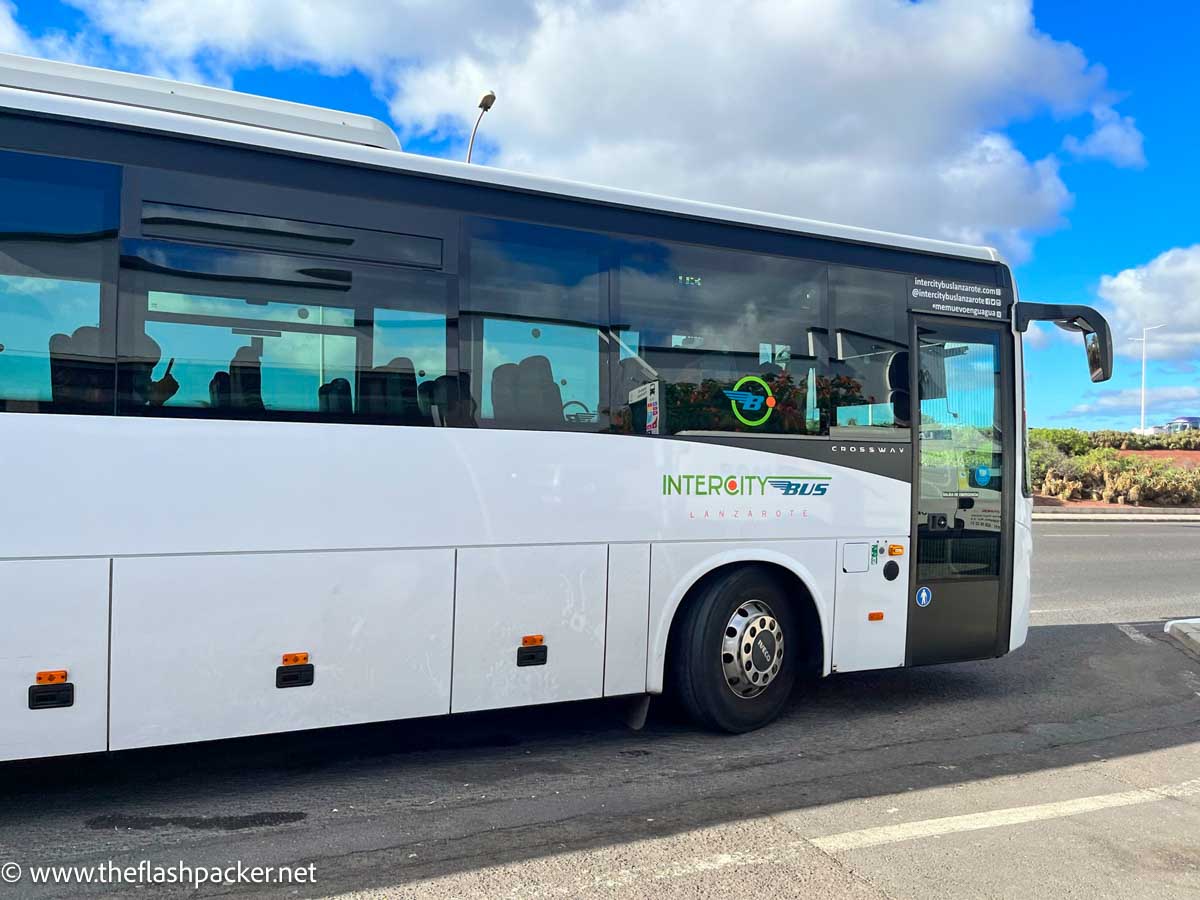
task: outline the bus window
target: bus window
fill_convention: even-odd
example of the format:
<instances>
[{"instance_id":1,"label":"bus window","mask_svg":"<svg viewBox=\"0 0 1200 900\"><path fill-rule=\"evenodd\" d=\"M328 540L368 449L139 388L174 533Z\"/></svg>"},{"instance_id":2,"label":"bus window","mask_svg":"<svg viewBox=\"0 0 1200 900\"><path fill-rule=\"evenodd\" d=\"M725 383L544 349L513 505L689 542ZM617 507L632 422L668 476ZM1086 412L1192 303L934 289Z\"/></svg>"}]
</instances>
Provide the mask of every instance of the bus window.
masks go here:
<instances>
[{"instance_id":1,"label":"bus window","mask_svg":"<svg viewBox=\"0 0 1200 900\"><path fill-rule=\"evenodd\" d=\"M119 170L112 166L12 153L0 153L0 195L5 199L0 214L0 411L112 412L112 395L115 331L110 317L102 314L103 285L112 280L119 190Z\"/></svg>"},{"instance_id":2,"label":"bus window","mask_svg":"<svg viewBox=\"0 0 1200 900\"><path fill-rule=\"evenodd\" d=\"M905 430L892 436L906 439L911 422L906 291L906 277L896 273L844 267L831 267L829 280L832 333L832 356L828 380L831 434L852 436L854 431L867 429L872 437L884 437L887 431Z\"/></svg>"},{"instance_id":3,"label":"bus window","mask_svg":"<svg viewBox=\"0 0 1200 900\"><path fill-rule=\"evenodd\" d=\"M734 431L756 434L821 434L825 430L818 392L827 367L825 283L825 266L800 260L659 243L629 245L621 259L615 332L620 352L615 379L615 407L623 414L618 426L628 431L645 418L634 407L650 384L659 390L662 418L656 433Z\"/></svg>"},{"instance_id":4,"label":"bus window","mask_svg":"<svg viewBox=\"0 0 1200 900\"><path fill-rule=\"evenodd\" d=\"M595 425L600 403L601 349L599 334L595 328L516 320L487 318L483 320L482 340L484 364L481 416L505 427L562 427Z\"/></svg>"},{"instance_id":5,"label":"bus window","mask_svg":"<svg viewBox=\"0 0 1200 900\"><path fill-rule=\"evenodd\" d=\"M452 424L459 402L456 391L448 392L447 383L453 384L456 379L446 371L447 326L445 314L399 309L375 308L373 312L372 373L362 375L363 394L360 403L360 413L386 416L396 411L400 418L428 420L438 425ZM416 393L417 410L411 409L411 401L401 400L399 410L389 410L388 404L396 405L396 391L388 389L389 385L403 390L403 382L409 382Z\"/></svg>"},{"instance_id":6,"label":"bus window","mask_svg":"<svg viewBox=\"0 0 1200 900\"><path fill-rule=\"evenodd\" d=\"M321 387L342 378L348 387L354 383L356 352L353 310L300 303L269 302L150 291L141 364L153 363L148 387L135 378L122 378L123 402L198 408L208 407L241 411L264 410L318 411L321 407ZM169 396L154 395L154 386L170 376L178 386ZM130 356L123 356L122 375L131 374L135 364ZM311 325L313 330L294 330L296 324Z\"/></svg>"},{"instance_id":7,"label":"bus window","mask_svg":"<svg viewBox=\"0 0 1200 900\"><path fill-rule=\"evenodd\" d=\"M471 238L468 300L464 313L466 356L473 379L479 424L496 427L594 431L606 427L607 355L602 330L607 318L607 273L604 262L605 237L564 229L479 219L469 223Z\"/></svg>"},{"instance_id":8,"label":"bus window","mask_svg":"<svg viewBox=\"0 0 1200 900\"><path fill-rule=\"evenodd\" d=\"M230 418L291 418L421 425L436 423L431 406L438 380L447 378L447 281L441 275L402 272L381 267L344 268L334 262L222 249L126 240L122 246L128 273L124 280L118 384L120 411L134 414L162 410ZM451 418L448 401L439 401L438 425Z\"/></svg>"}]
</instances>

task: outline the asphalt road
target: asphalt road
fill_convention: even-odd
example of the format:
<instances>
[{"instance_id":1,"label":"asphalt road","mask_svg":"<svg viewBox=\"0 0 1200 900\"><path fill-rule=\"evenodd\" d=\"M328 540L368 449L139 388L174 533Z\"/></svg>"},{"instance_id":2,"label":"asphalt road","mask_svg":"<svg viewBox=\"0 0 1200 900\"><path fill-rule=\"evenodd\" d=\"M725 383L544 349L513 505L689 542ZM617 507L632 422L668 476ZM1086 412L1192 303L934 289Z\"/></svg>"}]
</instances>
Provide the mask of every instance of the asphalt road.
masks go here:
<instances>
[{"instance_id":1,"label":"asphalt road","mask_svg":"<svg viewBox=\"0 0 1200 900\"><path fill-rule=\"evenodd\" d=\"M1027 647L1003 659L975 664L832 677L799 690L780 723L752 735L729 737L696 732L659 709L640 734L624 729L619 703L588 703L128 753L117 757L0 765L0 864L90 864L315 864L317 889L244 886L200 889L200 895L312 896L358 891L363 896L634 896L1039 897L1200 897L1200 661L1161 636L1162 619L1200 614L1200 530L1189 524L1038 524L1033 626ZM0 885L0 897L71 897L117 893L156 896L171 890L110 885L39 887Z\"/></svg>"},{"instance_id":2,"label":"asphalt road","mask_svg":"<svg viewBox=\"0 0 1200 900\"><path fill-rule=\"evenodd\" d=\"M1045 521L1035 523L1034 610L1032 624L1074 624L1168 619L1200 616L1200 522L1170 523L1065 523Z\"/></svg>"}]
</instances>

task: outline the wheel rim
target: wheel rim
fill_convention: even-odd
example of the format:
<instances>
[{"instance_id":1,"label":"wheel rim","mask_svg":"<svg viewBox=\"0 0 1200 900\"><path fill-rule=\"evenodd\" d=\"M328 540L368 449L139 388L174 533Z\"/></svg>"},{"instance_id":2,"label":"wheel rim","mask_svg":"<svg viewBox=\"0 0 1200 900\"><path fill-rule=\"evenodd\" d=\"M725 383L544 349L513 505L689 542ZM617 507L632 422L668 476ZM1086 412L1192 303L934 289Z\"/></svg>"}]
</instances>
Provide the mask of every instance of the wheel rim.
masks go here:
<instances>
[{"instance_id":1,"label":"wheel rim","mask_svg":"<svg viewBox=\"0 0 1200 900\"><path fill-rule=\"evenodd\" d=\"M784 632L769 605L760 600L752 600L740 605L730 618L724 633L721 651L721 663L727 687L739 698L750 699L759 695L778 677L784 654Z\"/></svg>"}]
</instances>

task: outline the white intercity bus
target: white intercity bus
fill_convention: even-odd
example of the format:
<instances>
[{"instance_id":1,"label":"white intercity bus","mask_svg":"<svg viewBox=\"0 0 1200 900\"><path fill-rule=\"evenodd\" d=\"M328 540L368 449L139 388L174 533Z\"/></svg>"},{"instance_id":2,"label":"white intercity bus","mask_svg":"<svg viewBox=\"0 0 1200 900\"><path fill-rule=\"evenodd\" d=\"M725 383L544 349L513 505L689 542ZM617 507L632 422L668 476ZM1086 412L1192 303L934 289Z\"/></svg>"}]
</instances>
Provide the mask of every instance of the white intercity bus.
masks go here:
<instances>
[{"instance_id":1,"label":"white intercity bus","mask_svg":"<svg viewBox=\"0 0 1200 900\"><path fill-rule=\"evenodd\" d=\"M0 456L4 474L0 544L0 760L105 751L545 703L673 692L701 725L737 733L766 724L781 711L798 676L997 658L1021 646L1028 630L1032 502L1025 474L1021 334L1035 318L1082 332L1093 381L1110 376L1112 348L1105 320L1088 307L1019 303L1010 271L994 250L559 181L404 153L386 125L359 116L117 73L7 56L0 63Z\"/></svg>"}]
</instances>

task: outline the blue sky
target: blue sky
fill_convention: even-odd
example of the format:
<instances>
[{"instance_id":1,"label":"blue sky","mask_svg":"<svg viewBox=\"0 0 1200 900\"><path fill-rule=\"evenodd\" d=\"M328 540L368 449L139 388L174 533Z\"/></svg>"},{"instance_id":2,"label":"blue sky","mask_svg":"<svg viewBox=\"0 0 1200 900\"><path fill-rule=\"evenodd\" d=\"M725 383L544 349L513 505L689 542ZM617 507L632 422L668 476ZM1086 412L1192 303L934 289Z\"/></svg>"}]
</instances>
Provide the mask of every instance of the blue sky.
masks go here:
<instances>
[{"instance_id":1,"label":"blue sky","mask_svg":"<svg viewBox=\"0 0 1200 900\"><path fill-rule=\"evenodd\" d=\"M1200 197L1196 147L1200 147L1200 118L1185 110L1196 108L1196 55L1200 42L1200 18L1193 5L1181 3L1156 4L1153 15L1131 14L1130 5L1109 0L1095 0L1083 11L1077 2L1038 3L1035 7L1038 25L1052 35L1070 40L1107 67L1113 89L1125 95L1119 107L1134 118L1145 137L1146 167L1122 170L1097 161L1073 161L1064 175L1075 199L1064 227L1038 238L1032 258L1015 270L1023 295L1026 299L1104 304L1097 294L1100 277L1143 265L1170 248L1186 248L1200 243L1200 222L1194 212ZM1085 401L1092 393L1074 354L1061 352L1075 347L1073 338L1068 346L1055 344L1030 352L1026 367L1031 423L1049 425L1075 424L1075 419L1059 418L1077 396ZM1147 385L1190 389L1157 393L1165 400L1148 404L1147 425L1178 415L1200 415L1200 391L1187 398L1200 382L1200 346L1194 344L1169 360L1152 360L1148 366ZM1012 130L1017 140L1034 153L1055 141L1052 127L1035 119ZM1140 357L1118 355L1111 388L1139 391L1141 382ZM1137 409L1124 402L1115 417L1088 415L1076 420L1081 427L1130 427L1137 424ZM1200 308L1200 291L1180 301ZM1151 316L1144 325L1173 321L1171 316Z\"/></svg>"},{"instance_id":2,"label":"blue sky","mask_svg":"<svg viewBox=\"0 0 1200 900\"><path fill-rule=\"evenodd\" d=\"M408 151L459 157L479 92L492 87L501 98L486 121L476 160L516 168L835 221L996 244L1013 260L1024 300L1094 303L1109 312L1119 346L1114 380L1092 387L1077 338L1042 329L1027 350L1028 409L1032 425L1128 428L1137 424L1140 350L1127 339L1145 325L1169 323L1152 335L1148 421L1200 414L1200 235L1195 216L1200 184L1194 170L1200 127L1194 112L1200 17L1185 2L1156 4L1153 14L1132 14L1124 3L1009 0L689 0L579 0L548 5L527 1L449 0L436 4L387 0L204 0L0 0L0 48L230 86L240 90L374 115L394 124Z\"/></svg>"}]
</instances>

